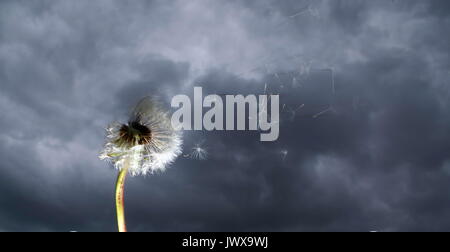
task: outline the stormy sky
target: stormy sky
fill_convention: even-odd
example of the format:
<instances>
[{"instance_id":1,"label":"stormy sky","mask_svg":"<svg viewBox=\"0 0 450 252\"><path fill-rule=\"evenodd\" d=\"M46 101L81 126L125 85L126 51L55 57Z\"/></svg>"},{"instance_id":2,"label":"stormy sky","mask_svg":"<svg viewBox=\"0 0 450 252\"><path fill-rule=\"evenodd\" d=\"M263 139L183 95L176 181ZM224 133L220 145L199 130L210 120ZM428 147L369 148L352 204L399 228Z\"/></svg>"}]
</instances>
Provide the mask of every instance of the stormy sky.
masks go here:
<instances>
[{"instance_id":1,"label":"stormy sky","mask_svg":"<svg viewBox=\"0 0 450 252\"><path fill-rule=\"evenodd\" d=\"M205 94L280 94L282 108L279 141L261 144L258 132L184 132L184 153L166 172L144 177L128 178L126 188L126 211L129 231L450 231L450 2L443 0L310 0L227 0L135 0L131 1L89 0L0 0L0 231L116 231L113 185L118 174L111 165L98 159L104 140L106 124L116 120L124 122L131 106L144 96L155 96L168 105L175 94L193 95L193 86L202 86ZM208 160L194 160L186 157L198 143L208 151Z\"/></svg>"}]
</instances>

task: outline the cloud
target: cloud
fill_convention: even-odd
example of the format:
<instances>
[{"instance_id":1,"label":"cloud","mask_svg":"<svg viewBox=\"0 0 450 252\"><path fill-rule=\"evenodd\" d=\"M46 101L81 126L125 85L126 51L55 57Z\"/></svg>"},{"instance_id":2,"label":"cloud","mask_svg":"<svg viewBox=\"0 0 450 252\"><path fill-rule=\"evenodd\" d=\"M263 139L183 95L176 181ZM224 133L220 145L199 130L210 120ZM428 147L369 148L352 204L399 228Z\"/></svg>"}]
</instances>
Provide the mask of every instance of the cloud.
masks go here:
<instances>
[{"instance_id":1,"label":"cloud","mask_svg":"<svg viewBox=\"0 0 450 252\"><path fill-rule=\"evenodd\" d=\"M198 161L181 157L166 173L144 178L132 178L127 185L127 212L130 228L137 231L441 231L449 228L450 188L448 168L450 140L448 114L449 44L445 43L450 20L447 1L369 1L347 0L299 1L179 1L136 1L126 4L119 1L1 1L0 6L0 140L0 190L5 193L0 198L0 229L15 231L113 231L115 227L113 194L115 172L96 158L103 142L103 127L112 120L124 120L130 106L141 96L156 95L167 103L174 94L191 94L193 86L201 85L206 93L229 94L258 94L266 91L280 94L283 107L280 141L260 144L258 132L185 132L185 153L202 140L209 152L208 160Z\"/></svg>"}]
</instances>

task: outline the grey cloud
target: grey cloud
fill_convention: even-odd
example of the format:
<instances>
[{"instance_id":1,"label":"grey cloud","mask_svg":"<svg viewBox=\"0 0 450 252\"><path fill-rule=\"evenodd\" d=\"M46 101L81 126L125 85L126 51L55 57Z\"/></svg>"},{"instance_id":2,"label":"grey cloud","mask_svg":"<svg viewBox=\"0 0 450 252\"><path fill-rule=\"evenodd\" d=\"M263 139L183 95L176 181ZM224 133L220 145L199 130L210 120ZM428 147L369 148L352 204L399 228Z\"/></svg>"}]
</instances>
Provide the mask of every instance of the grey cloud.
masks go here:
<instances>
[{"instance_id":1,"label":"grey cloud","mask_svg":"<svg viewBox=\"0 0 450 252\"><path fill-rule=\"evenodd\" d=\"M113 190L115 173L110 166L95 158L103 142L103 127L112 120L124 120L129 106L144 95L158 95L166 104L174 94L191 94L193 85L202 85L205 93L232 94L262 93L266 83L270 92L279 93L286 109L282 113L280 141L260 144L258 132L185 132L185 155L197 142L204 141L210 157L205 162L181 158L164 174L127 180L127 211L130 229L138 231L370 231L443 231L449 228L450 188L448 166L450 142L448 112L449 45L448 40L449 10L447 1L361 1L357 0L289 1L136 1L126 3L115 1L1 1L0 6L0 127L0 191L7 192L0 197L0 230L53 231L114 231ZM292 16L308 6L319 13ZM334 74L336 93L331 90L331 70ZM332 110L313 118L330 106ZM284 159L280 153L289 151ZM306 105L292 114L302 104Z\"/></svg>"}]
</instances>

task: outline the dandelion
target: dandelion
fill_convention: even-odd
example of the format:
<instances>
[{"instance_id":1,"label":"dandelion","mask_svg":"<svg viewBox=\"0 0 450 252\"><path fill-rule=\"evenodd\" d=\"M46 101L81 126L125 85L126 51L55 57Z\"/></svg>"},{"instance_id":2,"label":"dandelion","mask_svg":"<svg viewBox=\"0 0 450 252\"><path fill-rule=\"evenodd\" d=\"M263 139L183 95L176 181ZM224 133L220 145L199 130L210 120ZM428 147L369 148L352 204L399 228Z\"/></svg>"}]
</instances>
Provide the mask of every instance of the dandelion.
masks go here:
<instances>
[{"instance_id":1,"label":"dandelion","mask_svg":"<svg viewBox=\"0 0 450 252\"><path fill-rule=\"evenodd\" d=\"M106 129L107 133L105 146L99 157L102 160L110 161L119 172L116 187L116 203L119 232L126 232L124 212L124 187L125 179L127 174L134 176L152 174L156 172L163 172L181 153L182 140L180 132L173 129L169 114L158 104L152 99L147 97L141 100L134 109L131 114L127 124L115 123L110 124Z\"/></svg>"}]
</instances>

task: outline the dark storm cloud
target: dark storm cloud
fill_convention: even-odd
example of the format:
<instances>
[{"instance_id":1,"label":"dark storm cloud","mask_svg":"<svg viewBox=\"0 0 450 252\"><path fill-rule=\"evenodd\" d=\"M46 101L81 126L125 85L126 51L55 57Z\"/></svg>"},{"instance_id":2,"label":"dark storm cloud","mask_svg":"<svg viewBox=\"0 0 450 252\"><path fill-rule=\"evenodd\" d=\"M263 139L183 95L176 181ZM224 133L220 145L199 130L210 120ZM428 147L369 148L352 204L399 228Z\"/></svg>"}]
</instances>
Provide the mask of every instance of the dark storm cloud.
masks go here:
<instances>
[{"instance_id":1,"label":"dark storm cloud","mask_svg":"<svg viewBox=\"0 0 450 252\"><path fill-rule=\"evenodd\" d=\"M317 1L265 1L134 1L126 4L118 1L2 1L0 11L0 127L0 189L6 193L0 197L0 230L63 231L113 231L115 227L112 191L115 172L96 157L103 141L103 127L112 120L123 120L130 105L144 95L157 95L166 104L174 94L192 94L192 86L202 85L205 94L262 94L266 83L270 93L280 93L283 108L279 142L259 143L259 132L185 132L185 155L196 144L203 141L210 154L208 160L198 161L181 157L166 173L148 177L130 179L127 185L127 211L130 229L138 231L380 231L448 230L450 203L449 133L448 84L450 66L448 29L450 20L448 1L371 1L349 0Z\"/></svg>"}]
</instances>

